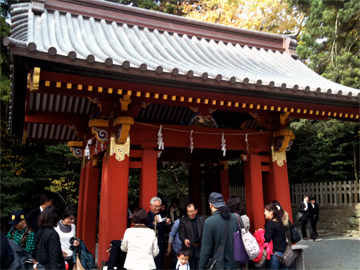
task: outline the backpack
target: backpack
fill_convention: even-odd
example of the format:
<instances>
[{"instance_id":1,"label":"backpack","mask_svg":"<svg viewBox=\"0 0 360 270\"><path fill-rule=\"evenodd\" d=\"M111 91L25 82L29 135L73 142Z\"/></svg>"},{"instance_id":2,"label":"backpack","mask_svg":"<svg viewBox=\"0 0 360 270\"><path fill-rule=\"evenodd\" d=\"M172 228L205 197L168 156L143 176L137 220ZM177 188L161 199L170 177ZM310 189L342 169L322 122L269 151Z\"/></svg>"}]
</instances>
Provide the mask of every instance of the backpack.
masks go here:
<instances>
[{"instance_id":1,"label":"backpack","mask_svg":"<svg viewBox=\"0 0 360 270\"><path fill-rule=\"evenodd\" d=\"M8 269L12 270L13 269L22 269L29 270L33 269L33 264L32 262L34 259L30 253L24 250L22 246L18 244L13 240L12 239L8 239L7 238L9 247L13 253L14 257L14 261L11 264ZM45 267L40 264L37 264L37 269L43 269L45 270Z\"/></svg>"}]
</instances>

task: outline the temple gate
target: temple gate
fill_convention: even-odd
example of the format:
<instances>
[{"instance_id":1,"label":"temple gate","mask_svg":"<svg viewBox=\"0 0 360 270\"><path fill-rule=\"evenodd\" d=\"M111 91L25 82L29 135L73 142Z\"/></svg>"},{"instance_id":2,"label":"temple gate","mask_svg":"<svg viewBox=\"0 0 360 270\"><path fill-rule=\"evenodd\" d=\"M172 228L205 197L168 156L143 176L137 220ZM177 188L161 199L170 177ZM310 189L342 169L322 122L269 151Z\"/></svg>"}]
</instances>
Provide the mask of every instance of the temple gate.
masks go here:
<instances>
[{"instance_id":1,"label":"temple gate","mask_svg":"<svg viewBox=\"0 0 360 270\"><path fill-rule=\"evenodd\" d=\"M99 229L99 265L108 259L107 250L111 240L121 239L127 226L129 168L140 169L139 201L141 206L148 210L150 198L157 195L157 161L185 161L191 164L189 186L189 200L201 204L200 163L207 162L217 167L206 186L206 192L219 191L227 201L229 194L227 164L229 160L241 158L245 165L246 210L254 230L265 223L263 212L264 203L277 199L292 217L286 160L286 151L290 149L294 136L287 126L289 119L300 118L325 120L330 117L348 121L359 121L359 90L336 84L314 73L301 62L295 52L296 42L291 36L270 34L228 27L102 1L34 0L32 2L13 5L11 33L3 42L9 49L12 59L12 99L10 103L10 132L23 136L23 142L59 143L66 142L75 156L82 160L78 209L77 237L82 238L91 252L95 255L98 190L100 175L98 161L102 159Z\"/></svg>"}]
</instances>

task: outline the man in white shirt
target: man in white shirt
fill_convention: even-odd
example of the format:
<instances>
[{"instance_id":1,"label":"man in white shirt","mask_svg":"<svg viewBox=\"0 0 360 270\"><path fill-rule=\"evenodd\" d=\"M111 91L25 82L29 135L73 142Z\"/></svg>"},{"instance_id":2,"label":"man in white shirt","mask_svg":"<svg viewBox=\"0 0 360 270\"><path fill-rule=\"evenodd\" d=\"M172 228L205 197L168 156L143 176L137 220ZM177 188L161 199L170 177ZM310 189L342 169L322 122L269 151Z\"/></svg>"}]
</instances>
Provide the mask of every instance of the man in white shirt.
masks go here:
<instances>
[{"instance_id":1,"label":"man in white shirt","mask_svg":"<svg viewBox=\"0 0 360 270\"><path fill-rule=\"evenodd\" d=\"M29 225L33 230L36 233L38 229L37 222L38 224L38 217L43 210L47 207L51 205L53 205L53 198L51 194L43 194L40 199L40 207L33 209L32 209L26 217L27 218L25 218Z\"/></svg>"},{"instance_id":2,"label":"man in white shirt","mask_svg":"<svg viewBox=\"0 0 360 270\"><path fill-rule=\"evenodd\" d=\"M309 196L307 195L304 196L304 201L299 204L298 211L304 214L303 215L301 222L301 228L302 236L304 240L308 240L306 228L306 227L309 221L310 224L310 236L315 242L316 236L313 229L313 220L312 215L313 209L310 203L309 202Z\"/></svg>"}]
</instances>

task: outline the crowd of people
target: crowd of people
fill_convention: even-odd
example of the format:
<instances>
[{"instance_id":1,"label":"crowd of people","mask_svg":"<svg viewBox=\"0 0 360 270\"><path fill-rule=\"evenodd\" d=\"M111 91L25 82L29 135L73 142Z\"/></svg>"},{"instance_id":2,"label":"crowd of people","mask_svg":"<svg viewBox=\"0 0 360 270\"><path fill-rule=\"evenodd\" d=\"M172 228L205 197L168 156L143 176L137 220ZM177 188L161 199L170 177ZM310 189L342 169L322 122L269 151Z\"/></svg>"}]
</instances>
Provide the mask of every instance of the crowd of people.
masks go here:
<instances>
[{"instance_id":1,"label":"crowd of people","mask_svg":"<svg viewBox=\"0 0 360 270\"><path fill-rule=\"evenodd\" d=\"M222 262L224 269L246 269L254 265L250 263L246 265L234 260L234 241L233 234L239 231L239 219L245 230L250 230L250 219L245 214L240 198L231 196L226 203L220 193L212 192L208 199L208 205L211 211L211 216L199 215L197 205L189 202L184 210L180 209L179 200L172 198L170 206L167 210L166 202L158 197L153 197L150 201L150 210L147 214L144 208L138 207L132 212L129 210L130 227L126 230L121 243L121 250L126 253L124 269L168 269L164 265L165 254L170 258L170 269L182 270L197 269L209 269L208 263L221 248L223 251ZM30 211L26 218L23 210L13 211L9 225L12 226L6 237L23 247L25 251L31 254L36 261L47 269L66 269L72 270L76 259L74 251L82 241L76 238L74 222L76 218L76 210L70 206L65 207L61 217L58 210L53 204L53 198L48 195L42 195L39 207ZM292 240L290 229L291 225L288 213L283 209L278 201L273 201L265 205L264 212L266 223L263 228L257 228L256 234L260 235L269 252L265 263L266 269L286 269L279 260ZM319 209L314 199L304 195L304 201L297 207L302 216L301 222L303 239L307 240L306 226L310 226L310 237L315 241L317 236L316 225L319 218ZM2 268L7 263L4 256L2 256ZM11 255L5 255L10 263ZM4 253L2 234L2 249Z\"/></svg>"},{"instance_id":2,"label":"crowd of people","mask_svg":"<svg viewBox=\"0 0 360 270\"><path fill-rule=\"evenodd\" d=\"M40 264L46 269L73 269L74 261L74 251L80 244L79 240L75 238L76 229L74 223L76 216L76 210L70 206L66 206L61 216L57 207L53 205L53 199L51 194L43 194L40 199L40 206L30 211L26 217L23 210L17 210L12 213L9 225L12 226L6 237L13 240L17 244L21 245L24 250L32 255L34 265ZM8 269L15 258L5 240L5 235L2 234L1 239L2 250L2 269ZM6 249L7 255L3 254Z\"/></svg>"},{"instance_id":3,"label":"crowd of people","mask_svg":"<svg viewBox=\"0 0 360 270\"><path fill-rule=\"evenodd\" d=\"M208 205L211 211L211 217L198 215L198 209L196 203L188 203L183 212L179 207L179 200L173 199L168 211L162 206L166 205L160 197L153 197L150 202L150 210L147 214L143 208L136 208L132 215L132 226L125 231L121 248L127 254L124 267L128 269L163 269L164 255L171 257L170 269L209 269L208 264L221 246L224 250L222 261L224 269L247 269L255 264L245 265L234 260L233 250L234 246L233 234L239 230L237 215L241 218L243 226L249 231L250 225L250 219L244 213L240 198L231 196L226 204L221 193L212 192L208 199ZM288 269L281 264L278 257L283 255L288 244L291 244L291 237L289 215L281 206L278 201L273 201L265 205L264 214L266 221L264 228L258 228L263 238L265 243L271 243L271 251L263 267L269 269ZM228 231L224 234L224 230L228 225Z\"/></svg>"}]
</instances>

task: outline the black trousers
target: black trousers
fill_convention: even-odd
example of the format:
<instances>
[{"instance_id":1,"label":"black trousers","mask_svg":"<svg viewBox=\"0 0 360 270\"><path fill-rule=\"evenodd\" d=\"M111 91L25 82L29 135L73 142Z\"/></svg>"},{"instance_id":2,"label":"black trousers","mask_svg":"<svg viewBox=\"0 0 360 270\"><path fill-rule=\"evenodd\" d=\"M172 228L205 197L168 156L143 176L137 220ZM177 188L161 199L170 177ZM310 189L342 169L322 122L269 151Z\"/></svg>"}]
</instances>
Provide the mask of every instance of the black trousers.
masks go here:
<instances>
[{"instance_id":1,"label":"black trousers","mask_svg":"<svg viewBox=\"0 0 360 270\"><path fill-rule=\"evenodd\" d=\"M315 236L314 227L314 222L312 217L307 213L305 213L301 222L301 230L302 236L303 238L307 237L307 233L306 228L309 223L310 232L310 236L312 237Z\"/></svg>"},{"instance_id":2,"label":"black trousers","mask_svg":"<svg viewBox=\"0 0 360 270\"><path fill-rule=\"evenodd\" d=\"M315 235L318 236L317 230L316 227L318 220L317 219L313 219L313 230Z\"/></svg>"},{"instance_id":3,"label":"black trousers","mask_svg":"<svg viewBox=\"0 0 360 270\"><path fill-rule=\"evenodd\" d=\"M194 250L191 258L189 259L190 269L199 269L199 262L200 256L201 246L196 246L198 247L194 247Z\"/></svg>"},{"instance_id":4,"label":"black trousers","mask_svg":"<svg viewBox=\"0 0 360 270\"><path fill-rule=\"evenodd\" d=\"M159 251L159 253L154 259L156 265L156 269L163 269L164 252L165 248L166 241L158 241Z\"/></svg>"}]
</instances>

